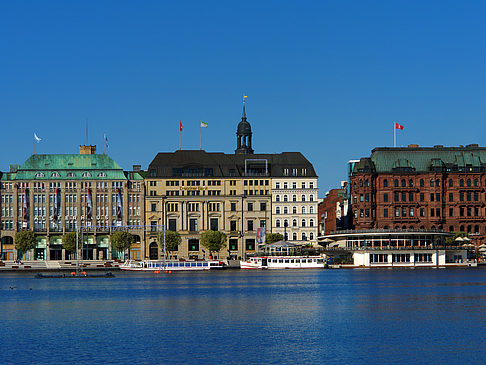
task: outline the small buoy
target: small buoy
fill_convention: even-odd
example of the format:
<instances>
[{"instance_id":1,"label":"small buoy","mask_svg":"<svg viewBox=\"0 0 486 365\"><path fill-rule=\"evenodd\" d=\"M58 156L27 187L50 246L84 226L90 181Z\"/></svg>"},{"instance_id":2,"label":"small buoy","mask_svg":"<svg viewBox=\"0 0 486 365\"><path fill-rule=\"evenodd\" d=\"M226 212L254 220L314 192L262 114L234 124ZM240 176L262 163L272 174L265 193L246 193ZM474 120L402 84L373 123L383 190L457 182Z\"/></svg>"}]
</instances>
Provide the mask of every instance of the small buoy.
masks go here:
<instances>
[{"instance_id":1,"label":"small buoy","mask_svg":"<svg viewBox=\"0 0 486 365\"><path fill-rule=\"evenodd\" d=\"M169 271L167 270L165 270L165 273L169 273Z\"/></svg>"},{"instance_id":2,"label":"small buoy","mask_svg":"<svg viewBox=\"0 0 486 365\"><path fill-rule=\"evenodd\" d=\"M157 270L153 272L156 274L158 274L160 272Z\"/></svg>"},{"instance_id":3,"label":"small buoy","mask_svg":"<svg viewBox=\"0 0 486 365\"><path fill-rule=\"evenodd\" d=\"M82 273L85 277L87 275L86 271L83 271Z\"/></svg>"},{"instance_id":4,"label":"small buoy","mask_svg":"<svg viewBox=\"0 0 486 365\"><path fill-rule=\"evenodd\" d=\"M173 272L170 270L167 272L170 274Z\"/></svg>"},{"instance_id":5,"label":"small buoy","mask_svg":"<svg viewBox=\"0 0 486 365\"><path fill-rule=\"evenodd\" d=\"M71 275L74 276L75 276L75 272L71 272Z\"/></svg>"}]
</instances>

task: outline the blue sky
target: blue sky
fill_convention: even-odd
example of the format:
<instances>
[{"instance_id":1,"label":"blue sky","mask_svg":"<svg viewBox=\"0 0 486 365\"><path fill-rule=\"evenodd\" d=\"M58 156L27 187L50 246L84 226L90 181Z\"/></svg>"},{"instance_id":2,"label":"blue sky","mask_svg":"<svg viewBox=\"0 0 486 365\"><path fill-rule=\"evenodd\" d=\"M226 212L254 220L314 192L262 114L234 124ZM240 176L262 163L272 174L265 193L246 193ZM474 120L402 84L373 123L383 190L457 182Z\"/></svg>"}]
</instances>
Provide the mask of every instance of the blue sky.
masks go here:
<instances>
[{"instance_id":1,"label":"blue sky","mask_svg":"<svg viewBox=\"0 0 486 365\"><path fill-rule=\"evenodd\" d=\"M0 170L7 171L10 163L23 163L33 152L33 131L44 140L36 146L36 153L77 153L79 144L85 144L85 119L89 124L89 141L103 151L103 133L107 133L110 144L109 155L125 169L140 163L145 169L158 152L176 150L179 146L179 120L183 121L182 145L184 149L199 149L199 120L205 120L209 125L203 132L203 147L206 151L232 153L236 145L236 128L241 116L241 95L247 94L247 115L253 130L253 146L257 154L299 150L313 163L319 175L320 196L346 178L347 160L368 156L373 147L393 145L393 122L397 121L406 127L397 133L397 145L418 144L424 146L478 143L484 146L486 85L485 58L485 3L477 1L69 1L19 1L0 1L0 116L3 148L0 157Z\"/></svg>"}]
</instances>

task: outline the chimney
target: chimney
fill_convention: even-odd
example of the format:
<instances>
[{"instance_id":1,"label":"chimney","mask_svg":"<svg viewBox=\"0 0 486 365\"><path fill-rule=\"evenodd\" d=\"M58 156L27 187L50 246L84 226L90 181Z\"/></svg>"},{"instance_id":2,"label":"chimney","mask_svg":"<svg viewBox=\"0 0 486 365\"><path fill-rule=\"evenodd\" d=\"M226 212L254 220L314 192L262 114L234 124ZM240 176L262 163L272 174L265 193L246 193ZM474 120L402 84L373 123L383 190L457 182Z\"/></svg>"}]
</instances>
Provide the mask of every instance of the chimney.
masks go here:
<instances>
[{"instance_id":1,"label":"chimney","mask_svg":"<svg viewBox=\"0 0 486 365\"><path fill-rule=\"evenodd\" d=\"M409 143L408 148L417 148L420 146L417 144L410 144Z\"/></svg>"},{"instance_id":2,"label":"chimney","mask_svg":"<svg viewBox=\"0 0 486 365\"><path fill-rule=\"evenodd\" d=\"M96 154L96 145L81 145L79 146L80 154L83 155L89 155Z\"/></svg>"},{"instance_id":3,"label":"chimney","mask_svg":"<svg viewBox=\"0 0 486 365\"><path fill-rule=\"evenodd\" d=\"M140 172L141 170L141 165L133 165L133 172Z\"/></svg>"}]
</instances>

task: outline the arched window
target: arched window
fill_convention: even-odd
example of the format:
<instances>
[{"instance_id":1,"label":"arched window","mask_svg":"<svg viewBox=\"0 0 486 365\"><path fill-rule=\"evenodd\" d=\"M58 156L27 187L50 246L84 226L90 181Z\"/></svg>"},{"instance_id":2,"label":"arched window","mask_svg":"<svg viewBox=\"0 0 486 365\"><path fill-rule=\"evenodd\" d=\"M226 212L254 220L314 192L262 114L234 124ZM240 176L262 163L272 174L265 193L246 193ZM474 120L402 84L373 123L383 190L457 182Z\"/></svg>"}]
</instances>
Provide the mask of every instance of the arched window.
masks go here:
<instances>
[{"instance_id":1,"label":"arched window","mask_svg":"<svg viewBox=\"0 0 486 365\"><path fill-rule=\"evenodd\" d=\"M297 239L297 233L293 233L293 240L296 241Z\"/></svg>"},{"instance_id":2,"label":"arched window","mask_svg":"<svg viewBox=\"0 0 486 365\"><path fill-rule=\"evenodd\" d=\"M292 210L294 211L291 213L296 214L297 214L297 207L295 206L293 206Z\"/></svg>"},{"instance_id":3,"label":"arched window","mask_svg":"<svg viewBox=\"0 0 486 365\"><path fill-rule=\"evenodd\" d=\"M102 172L98 173L97 177L106 177L107 176L105 172Z\"/></svg>"},{"instance_id":4,"label":"arched window","mask_svg":"<svg viewBox=\"0 0 486 365\"><path fill-rule=\"evenodd\" d=\"M467 186L470 187L471 185L471 179L467 179Z\"/></svg>"},{"instance_id":5,"label":"arched window","mask_svg":"<svg viewBox=\"0 0 486 365\"><path fill-rule=\"evenodd\" d=\"M35 174L35 178L41 178L45 177L44 173L40 172L38 172Z\"/></svg>"},{"instance_id":6,"label":"arched window","mask_svg":"<svg viewBox=\"0 0 486 365\"><path fill-rule=\"evenodd\" d=\"M401 181L401 185L402 187L406 187L406 183L405 179L402 179Z\"/></svg>"},{"instance_id":7,"label":"arched window","mask_svg":"<svg viewBox=\"0 0 486 365\"><path fill-rule=\"evenodd\" d=\"M409 187L413 187L413 181L411 178L409 181Z\"/></svg>"},{"instance_id":8,"label":"arched window","mask_svg":"<svg viewBox=\"0 0 486 365\"><path fill-rule=\"evenodd\" d=\"M280 207L277 206L276 209L276 214L280 214Z\"/></svg>"},{"instance_id":9,"label":"arched window","mask_svg":"<svg viewBox=\"0 0 486 365\"><path fill-rule=\"evenodd\" d=\"M276 221L276 227L279 228L280 226L280 221L278 218Z\"/></svg>"},{"instance_id":10,"label":"arched window","mask_svg":"<svg viewBox=\"0 0 486 365\"><path fill-rule=\"evenodd\" d=\"M297 227L297 219L293 219L292 224L293 227Z\"/></svg>"},{"instance_id":11,"label":"arched window","mask_svg":"<svg viewBox=\"0 0 486 365\"><path fill-rule=\"evenodd\" d=\"M297 201L297 196L295 195L292 196L292 201L295 202Z\"/></svg>"},{"instance_id":12,"label":"arched window","mask_svg":"<svg viewBox=\"0 0 486 365\"><path fill-rule=\"evenodd\" d=\"M464 187L464 180L462 179L460 179L460 187Z\"/></svg>"},{"instance_id":13,"label":"arched window","mask_svg":"<svg viewBox=\"0 0 486 365\"><path fill-rule=\"evenodd\" d=\"M288 227L288 221L286 218L284 221L284 227Z\"/></svg>"},{"instance_id":14,"label":"arched window","mask_svg":"<svg viewBox=\"0 0 486 365\"><path fill-rule=\"evenodd\" d=\"M434 181L432 178L430 181L430 187L434 187L435 183L434 185Z\"/></svg>"},{"instance_id":15,"label":"arched window","mask_svg":"<svg viewBox=\"0 0 486 365\"><path fill-rule=\"evenodd\" d=\"M309 239L312 240L314 239L314 236L312 231L309 236Z\"/></svg>"},{"instance_id":16,"label":"arched window","mask_svg":"<svg viewBox=\"0 0 486 365\"><path fill-rule=\"evenodd\" d=\"M460 227L460 231L463 232L464 232L464 225L461 225Z\"/></svg>"},{"instance_id":17,"label":"arched window","mask_svg":"<svg viewBox=\"0 0 486 365\"><path fill-rule=\"evenodd\" d=\"M449 179L449 187L453 187L453 180L451 179Z\"/></svg>"},{"instance_id":18,"label":"arched window","mask_svg":"<svg viewBox=\"0 0 486 365\"><path fill-rule=\"evenodd\" d=\"M306 226L306 222L305 219L302 219L301 223L301 227L305 227Z\"/></svg>"},{"instance_id":19,"label":"arched window","mask_svg":"<svg viewBox=\"0 0 486 365\"><path fill-rule=\"evenodd\" d=\"M306 241L307 240L305 232L303 232L301 236L302 237L302 241Z\"/></svg>"},{"instance_id":20,"label":"arched window","mask_svg":"<svg viewBox=\"0 0 486 365\"><path fill-rule=\"evenodd\" d=\"M312 227L314 226L314 221L315 220L311 219L309 221L309 226Z\"/></svg>"},{"instance_id":21,"label":"arched window","mask_svg":"<svg viewBox=\"0 0 486 365\"><path fill-rule=\"evenodd\" d=\"M479 233L479 226L477 225L475 225L474 229L474 233Z\"/></svg>"},{"instance_id":22,"label":"arched window","mask_svg":"<svg viewBox=\"0 0 486 365\"><path fill-rule=\"evenodd\" d=\"M288 196L286 195L283 196L283 201L286 202L288 201Z\"/></svg>"},{"instance_id":23,"label":"arched window","mask_svg":"<svg viewBox=\"0 0 486 365\"><path fill-rule=\"evenodd\" d=\"M468 225L467 228L467 232L469 232L470 234L471 230L471 225Z\"/></svg>"},{"instance_id":24,"label":"arched window","mask_svg":"<svg viewBox=\"0 0 486 365\"><path fill-rule=\"evenodd\" d=\"M454 231L454 227L453 226L449 226L449 232L453 232Z\"/></svg>"},{"instance_id":25,"label":"arched window","mask_svg":"<svg viewBox=\"0 0 486 365\"><path fill-rule=\"evenodd\" d=\"M438 178L436 181L436 186L439 187L441 186L440 181Z\"/></svg>"},{"instance_id":26,"label":"arched window","mask_svg":"<svg viewBox=\"0 0 486 365\"><path fill-rule=\"evenodd\" d=\"M314 206L310 206L309 209L309 213L312 214L314 213Z\"/></svg>"},{"instance_id":27,"label":"arched window","mask_svg":"<svg viewBox=\"0 0 486 365\"><path fill-rule=\"evenodd\" d=\"M474 179L474 186L477 187L479 186L479 182L478 179Z\"/></svg>"},{"instance_id":28,"label":"arched window","mask_svg":"<svg viewBox=\"0 0 486 365\"><path fill-rule=\"evenodd\" d=\"M309 197L309 201L313 202L313 200L314 202L313 195L312 193Z\"/></svg>"},{"instance_id":29,"label":"arched window","mask_svg":"<svg viewBox=\"0 0 486 365\"><path fill-rule=\"evenodd\" d=\"M305 202L306 200L305 195L302 195L301 198L302 198L301 201Z\"/></svg>"},{"instance_id":30,"label":"arched window","mask_svg":"<svg viewBox=\"0 0 486 365\"><path fill-rule=\"evenodd\" d=\"M88 172L83 172L82 175L82 177L91 177L91 174Z\"/></svg>"},{"instance_id":31,"label":"arched window","mask_svg":"<svg viewBox=\"0 0 486 365\"><path fill-rule=\"evenodd\" d=\"M51 177L56 177L56 178L60 177L60 174L57 172L53 172L51 175Z\"/></svg>"},{"instance_id":32,"label":"arched window","mask_svg":"<svg viewBox=\"0 0 486 365\"><path fill-rule=\"evenodd\" d=\"M363 181L361 178L359 181L360 187L363 187Z\"/></svg>"},{"instance_id":33,"label":"arched window","mask_svg":"<svg viewBox=\"0 0 486 365\"><path fill-rule=\"evenodd\" d=\"M368 187L369 187L369 181L367 178L365 181L365 186Z\"/></svg>"},{"instance_id":34,"label":"arched window","mask_svg":"<svg viewBox=\"0 0 486 365\"><path fill-rule=\"evenodd\" d=\"M306 210L304 205L301 209L301 213L304 214L306 213Z\"/></svg>"},{"instance_id":35,"label":"arched window","mask_svg":"<svg viewBox=\"0 0 486 365\"><path fill-rule=\"evenodd\" d=\"M276 195L276 202L280 202L280 195Z\"/></svg>"},{"instance_id":36,"label":"arched window","mask_svg":"<svg viewBox=\"0 0 486 365\"><path fill-rule=\"evenodd\" d=\"M424 179L420 179L420 187L424 187Z\"/></svg>"},{"instance_id":37,"label":"arched window","mask_svg":"<svg viewBox=\"0 0 486 365\"><path fill-rule=\"evenodd\" d=\"M397 178L396 180L395 178L394 183L394 187L398 187L399 185Z\"/></svg>"},{"instance_id":38,"label":"arched window","mask_svg":"<svg viewBox=\"0 0 486 365\"><path fill-rule=\"evenodd\" d=\"M283 213L286 214L288 214L288 207L285 206L283 209Z\"/></svg>"},{"instance_id":39,"label":"arched window","mask_svg":"<svg viewBox=\"0 0 486 365\"><path fill-rule=\"evenodd\" d=\"M387 179L384 179L383 182L383 187L388 187L388 183Z\"/></svg>"}]
</instances>

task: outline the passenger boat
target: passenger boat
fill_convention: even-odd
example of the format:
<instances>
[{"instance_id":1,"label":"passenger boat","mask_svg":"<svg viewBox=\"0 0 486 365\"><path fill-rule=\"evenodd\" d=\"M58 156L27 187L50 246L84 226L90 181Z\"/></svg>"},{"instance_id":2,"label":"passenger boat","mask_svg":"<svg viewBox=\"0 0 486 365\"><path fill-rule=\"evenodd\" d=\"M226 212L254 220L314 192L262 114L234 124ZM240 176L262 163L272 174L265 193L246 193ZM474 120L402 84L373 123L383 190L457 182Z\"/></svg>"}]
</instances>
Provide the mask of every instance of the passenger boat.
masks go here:
<instances>
[{"instance_id":1,"label":"passenger boat","mask_svg":"<svg viewBox=\"0 0 486 365\"><path fill-rule=\"evenodd\" d=\"M169 260L164 263L164 261L152 261L146 260L140 261L132 260L128 260L118 267L122 270L129 271L147 271L151 272L162 271L192 271L205 270L220 269L224 268L224 263L220 261L179 261Z\"/></svg>"},{"instance_id":2,"label":"passenger boat","mask_svg":"<svg viewBox=\"0 0 486 365\"><path fill-rule=\"evenodd\" d=\"M261 257L252 257L245 261L240 261L240 268L243 269L321 269L326 267L326 261L324 256L310 256L306 257L302 256L263 256Z\"/></svg>"}]
</instances>

